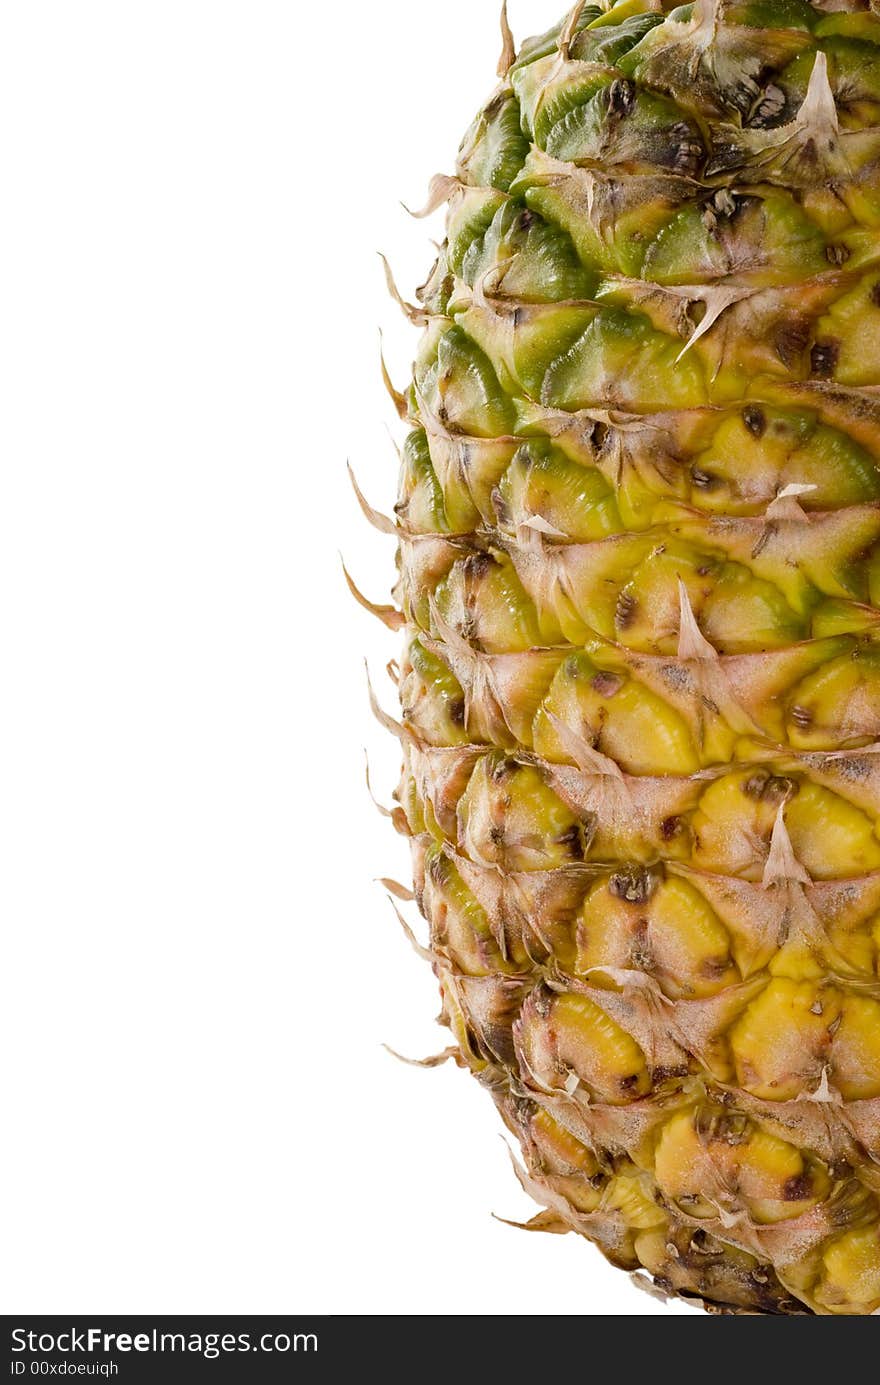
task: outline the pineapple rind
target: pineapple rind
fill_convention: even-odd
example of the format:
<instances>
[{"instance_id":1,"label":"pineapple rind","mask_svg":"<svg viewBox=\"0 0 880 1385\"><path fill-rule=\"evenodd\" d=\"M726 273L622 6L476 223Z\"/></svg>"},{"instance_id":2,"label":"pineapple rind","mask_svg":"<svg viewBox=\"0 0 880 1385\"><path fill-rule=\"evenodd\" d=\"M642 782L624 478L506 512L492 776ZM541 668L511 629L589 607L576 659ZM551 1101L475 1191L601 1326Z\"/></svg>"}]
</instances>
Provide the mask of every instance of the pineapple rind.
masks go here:
<instances>
[{"instance_id":1,"label":"pineapple rind","mask_svg":"<svg viewBox=\"0 0 880 1385\"><path fill-rule=\"evenodd\" d=\"M400 675L404 768L395 823L412 838L415 886L459 1059L488 1087L523 1150L522 1184L547 1208L534 1225L583 1233L616 1264L720 1312L858 1314L880 1312L880 578L880 21L867 2L625 0L609 6L579 6L554 31L525 44L466 137L449 191L447 240L421 296L425 329L405 407L412 427L400 474L398 604L407 623Z\"/></svg>"}]
</instances>

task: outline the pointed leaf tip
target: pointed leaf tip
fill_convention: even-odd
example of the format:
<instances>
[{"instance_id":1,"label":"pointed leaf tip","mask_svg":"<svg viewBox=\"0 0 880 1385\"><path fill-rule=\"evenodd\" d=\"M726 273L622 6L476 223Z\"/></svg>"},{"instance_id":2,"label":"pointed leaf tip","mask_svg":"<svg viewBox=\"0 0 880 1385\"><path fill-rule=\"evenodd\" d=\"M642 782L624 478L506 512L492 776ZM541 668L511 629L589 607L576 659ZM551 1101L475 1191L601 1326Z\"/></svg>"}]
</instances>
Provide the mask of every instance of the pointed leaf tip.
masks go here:
<instances>
[{"instance_id":1,"label":"pointed leaf tip","mask_svg":"<svg viewBox=\"0 0 880 1385\"><path fill-rule=\"evenodd\" d=\"M411 735L404 725L394 719L380 706L373 687L368 664L364 659L368 691L369 704L374 716L381 726L392 734L397 740L411 739Z\"/></svg>"},{"instance_id":2,"label":"pointed leaf tip","mask_svg":"<svg viewBox=\"0 0 880 1385\"><path fill-rule=\"evenodd\" d=\"M423 1059L412 1059L401 1054L387 1044L381 1046L396 1060L408 1066L426 1069L436 1068L444 1064L451 1059L456 1060L459 1050L451 1047L436 1055Z\"/></svg>"},{"instance_id":3,"label":"pointed leaf tip","mask_svg":"<svg viewBox=\"0 0 880 1385\"><path fill-rule=\"evenodd\" d=\"M762 881L763 888L767 889L775 885L802 884L811 884L811 877L796 856L784 819L785 802L779 806L772 834L770 846Z\"/></svg>"},{"instance_id":4,"label":"pointed leaf tip","mask_svg":"<svg viewBox=\"0 0 880 1385\"><path fill-rule=\"evenodd\" d=\"M679 579L680 620L678 657L682 660L719 660L718 652L702 633L697 622L686 586L683 581Z\"/></svg>"},{"instance_id":5,"label":"pointed leaf tip","mask_svg":"<svg viewBox=\"0 0 880 1385\"><path fill-rule=\"evenodd\" d=\"M402 902L408 903L415 901L415 895L413 890L397 881L386 877L380 877L375 881L380 885L390 894Z\"/></svg>"},{"instance_id":6,"label":"pointed leaf tip","mask_svg":"<svg viewBox=\"0 0 880 1385\"><path fill-rule=\"evenodd\" d=\"M795 118L795 125L817 136L823 132L836 137L840 131L836 104L828 74L827 57L823 51L818 51L804 100Z\"/></svg>"},{"instance_id":7,"label":"pointed leaf tip","mask_svg":"<svg viewBox=\"0 0 880 1385\"><path fill-rule=\"evenodd\" d=\"M536 1214L527 1222L520 1222L492 1213L493 1219L501 1224L517 1230L535 1233L536 1232L561 1235L573 1232L574 1228L568 1224L555 1212L551 1209L544 1209Z\"/></svg>"},{"instance_id":8,"label":"pointed leaf tip","mask_svg":"<svg viewBox=\"0 0 880 1385\"><path fill-rule=\"evenodd\" d=\"M370 506L359 486L354 472L350 463L346 463L350 481L361 509L369 523L380 532L395 537L400 537L400 530L398 525L387 516Z\"/></svg>"},{"instance_id":9,"label":"pointed leaf tip","mask_svg":"<svg viewBox=\"0 0 880 1385\"><path fill-rule=\"evenodd\" d=\"M794 1100L798 1102L811 1103L822 1105L843 1105L843 1099L839 1091L830 1084L829 1077L829 1068L827 1064L822 1069L821 1076L813 1091L807 1093L801 1092Z\"/></svg>"},{"instance_id":10,"label":"pointed leaf tip","mask_svg":"<svg viewBox=\"0 0 880 1385\"><path fill-rule=\"evenodd\" d=\"M380 620L391 632L397 632L405 625L405 616L393 605L380 605L372 602L361 593L348 571L344 561L340 556L341 566L346 583L351 594L361 607Z\"/></svg>"},{"instance_id":11,"label":"pointed leaf tip","mask_svg":"<svg viewBox=\"0 0 880 1385\"><path fill-rule=\"evenodd\" d=\"M425 312L403 298L396 284L389 262L384 254L378 252L383 265L386 283L390 295L410 322L414 325L424 325L428 318Z\"/></svg>"},{"instance_id":12,"label":"pointed leaf tip","mask_svg":"<svg viewBox=\"0 0 880 1385\"><path fill-rule=\"evenodd\" d=\"M585 738L552 712L548 712L548 716L564 751L581 771L623 781L623 774L616 761L596 750Z\"/></svg>"},{"instance_id":13,"label":"pointed leaf tip","mask_svg":"<svg viewBox=\"0 0 880 1385\"><path fill-rule=\"evenodd\" d=\"M457 177L437 173L430 181L427 199L423 207L418 210L411 210L405 203L401 204L406 212L415 219L425 219L447 202L462 185Z\"/></svg>"},{"instance_id":14,"label":"pointed leaf tip","mask_svg":"<svg viewBox=\"0 0 880 1385\"><path fill-rule=\"evenodd\" d=\"M432 963L435 959L431 950L420 943L390 894L388 898L398 922L406 937L413 949L422 960Z\"/></svg>"},{"instance_id":15,"label":"pointed leaf tip","mask_svg":"<svg viewBox=\"0 0 880 1385\"><path fill-rule=\"evenodd\" d=\"M388 394L391 399L398 417L403 421L407 421L409 414L408 406L405 394L397 390L393 383L385 360L381 332L380 335L380 364L383 383Z\"/></svg>"},{"instance_id":16,"label":"pointed leaf tip","mask_svg":"<svg viewBox=\"0 0 880 1385\"><path fill-rule=\"evenodd\" d=\"M559 36L558 45L559 52L564 60L569 60L571 46L576 35L578 24L586 4L586 0L578 0L568 15Z\"/></svg>"},{"instance_id":17,"label":"pointed leaf tip","mask_svg":"<svg viewBox=\"0 0 880 1385\"><path fill-rule=\"evenodd\" d=\"M723 11L726 0L696 0L693 10L692 19L693 34L700 36L707 45L715 35L719 26L723 21Z\"/></svg>"},{"instance_id":18,"label":"pointed leaf tip","mask_svg":"<svg viewBox=\"0 0 880 1385\"><path fill-rule=\"evenodd\" d=\"M507 0L503 0L500 20L503 45L497 71L499 77L505 78L516 59L516 45L509 22Z\"/></svg>"},{"instance_id":19,"label":"pointed leaf tip","mask_svg":"<svg viewBox=\"0 0 880 1385\"><path fill-rule=\"evenodd\" d=\"M807 516L798 501L799 497L816 490L818 486L811 484L791 483L782 488L766 508L765 514L767 518L782 519L807 520Z\"/></svg>"}]
</instances>

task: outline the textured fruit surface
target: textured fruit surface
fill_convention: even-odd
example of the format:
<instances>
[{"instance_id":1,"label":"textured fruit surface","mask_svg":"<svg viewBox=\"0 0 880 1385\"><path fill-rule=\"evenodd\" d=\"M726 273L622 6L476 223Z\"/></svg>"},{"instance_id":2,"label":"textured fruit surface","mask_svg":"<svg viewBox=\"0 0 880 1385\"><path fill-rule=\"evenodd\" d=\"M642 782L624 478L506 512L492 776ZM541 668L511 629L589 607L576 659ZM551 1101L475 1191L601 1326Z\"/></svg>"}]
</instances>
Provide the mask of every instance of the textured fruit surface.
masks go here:
<instances>
[{"instance_id":1,"label":"textured fruit surface","mask_svg":"<svg viewBox=\"0 0 880 1385\"><path fill-rule=\"evenodd\" d=\"M457 1058L489 1089L524 1155L523 1183L545 1207L536 1225L586 1235L617 1265L722 1311L867 1315L880 1310L880 231L880 17L859 0L699 0L694 6L626 0L609 7L581 5L546 35L504 52L501 83L464 139L455 176L435 182L435 200L448 202L447 241L411 315L424 329L411 386L397 404L409 424L394 530L399 540L398 608L379 611L406 634L399 676L404 767L395 824L412 839L416 890Z\"/></svg>"}]
</instances>

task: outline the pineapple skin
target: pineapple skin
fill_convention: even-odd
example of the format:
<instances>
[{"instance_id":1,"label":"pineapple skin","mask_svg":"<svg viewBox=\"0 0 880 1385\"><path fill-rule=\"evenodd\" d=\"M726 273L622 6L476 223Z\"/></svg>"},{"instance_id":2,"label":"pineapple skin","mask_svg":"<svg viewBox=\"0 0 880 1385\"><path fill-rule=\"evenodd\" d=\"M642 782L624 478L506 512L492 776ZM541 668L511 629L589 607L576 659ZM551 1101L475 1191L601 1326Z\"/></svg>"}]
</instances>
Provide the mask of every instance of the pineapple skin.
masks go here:
<instances>
[{"instance_id":1,"label":"pineapple skin","mask_svg":"<svg viewBox=\"0 0 880 1385\"><path fill-rule=\"evenodd\" d=\"M865 1315L880 1311L880 540L880 18L856 0L703 0L682 9L656 0L623 0L607 10L579 4L555 29L515 51L506 25L500 84L463 141L455 178L435 180L433 202L448 202L447 241L410 317L424 327L411 389L396 402L409 424L394 531L399 541L397 607L377 610L405 635L399 675L403 772L394 824L411 839L416 889L457 1061L487 1087L523 1152L522 1184L545 1207L532 1226L584 1234L616 1265L719 1312Z\"/></svg>"}]
</instances>

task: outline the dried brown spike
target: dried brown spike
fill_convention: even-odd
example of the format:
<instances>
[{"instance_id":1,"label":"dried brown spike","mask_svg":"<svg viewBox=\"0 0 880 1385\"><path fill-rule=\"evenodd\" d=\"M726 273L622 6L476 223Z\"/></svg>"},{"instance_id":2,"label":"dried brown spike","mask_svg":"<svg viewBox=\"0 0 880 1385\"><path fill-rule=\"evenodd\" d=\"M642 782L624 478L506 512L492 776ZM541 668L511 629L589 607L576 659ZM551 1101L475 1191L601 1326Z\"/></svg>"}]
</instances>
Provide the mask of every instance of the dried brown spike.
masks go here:
<instances>
[{"instance_id":1,"label":"dried brown spike","mask_svg":"<svg viewBox=\"0 0 880 1385\"><path fill-rule=\"evenodd\" d=\"M350 575L343 561L342 568L346 583L351 594L362 607L381 621L389 630L396 632L403 628L406 622L404 614L392 605L378 605L368 600L359 590Z\"/></svg>"},{"instance_id":2,"label":"dried brown spike","mask_svg":"<svg viewBox=\"0 0 880 1385\"><path fill-rule=\"evenodd\" d=\"M505 78L516 59L516 46L508 18L508 7L507 0L503 0L500 19L503 45L497 71L499 77Z\"/></svg>"}]
</instances>

